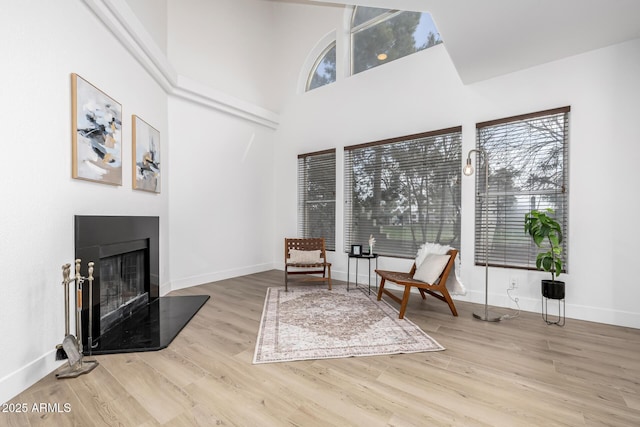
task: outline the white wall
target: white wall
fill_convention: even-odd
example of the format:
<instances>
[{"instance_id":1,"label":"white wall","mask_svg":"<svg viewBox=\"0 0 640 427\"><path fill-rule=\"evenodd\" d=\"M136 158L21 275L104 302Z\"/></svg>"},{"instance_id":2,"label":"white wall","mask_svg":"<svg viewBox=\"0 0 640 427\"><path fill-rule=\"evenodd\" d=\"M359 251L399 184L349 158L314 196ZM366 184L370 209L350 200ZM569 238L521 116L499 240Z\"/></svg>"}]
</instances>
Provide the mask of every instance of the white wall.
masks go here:
<instances>
[{"instance_id":1,"label":"white wall","mask_svg":"<svg viewBox=\"0 0 640 427\"><path fill-rule=\"evenodd\" d=\"M338 147L337 193L339 202L343 194L342 146L459 125L463 125L463 154L475 146L475 123L483 121L570 105L570 183L569 274L561 276L567 283L567 317L640 327L639 289L636 285L631 262L639 252L635 245L640 233L634 226L633 217L640 203L637 197L630 196L629 184L635 182L632 165L638 157L636 118L640 111L635 95L639 93L640 39L467 86L462 84L446 51L446 43L303 94L291 97L282 111L276 146L276 245L282 237L296 235L296 154ZM484 303L484 268L473 266L474 179L463 179L462 241L461 245L462 279L468 290L465 300ZM520 284L515 294L524 309L540 312L539 280L547 276L537 272L490 268L489 303L514 308L505 291L511 278L516 277ZM339 248L332 256L334 277L346 279L346 256ZM304 64L307 54L295 40L284 48L291 54L286 63ZM411 261L382 258L379 267L409 269ZM324 19L325 33L337 28L340 34L341 17L336 15ZM299 11L283 6L281 19L285 21L305 18ZM342 205L338 202L336 242L343 242ZM319 25L314 15L305 17L314 20L314 29ZM347 41L338 38L338 47L345 46ZM298 34L290 33L288 39L297 40Z\"/></svg>"},{"instance_id":2,"label":"white wall","mask_svg":"<svg viewBox=\"0 0 640 427\"><path fill-rule=\"evenodd\" d=\"M0 115L3 125L3 154L0 158L0 262L1 274L0 321L3 342L0 353L0 403L5 401L59 365L55 360L55 346L62 341L64 333L64 300L60 265L74 260L74 215L160 215L160 284L169 282L168 190L159 195L131 190L131 114L137 114L160 131L162 153L168 148L167 107L166 95L110 33L83 2L79 0L0 2L0 48L2 85L0 91ZM123 105L123 186L112 186L71 179L71 84L70 73L79 74ZM163 156L163 173L168 172L171 159Z\"/></svg>"},{"instance_id":3,"label":"white wall","mask_svg":"<svg viewBox=\"0 0 640 427\"><path fill-rule=\"evenodd\" d=\"M171 195L170 222L172 287L176 289L271 269L273 260L271 249L274 233L273 227L275 211L274 191L273 130L222 114L173 97L168 105L171 119L170 137L173 144L171 152L173 173L169 184Z\"/></svg>"},{"instance_id":4,"label":"white wall","mask_svg":"<svg viewBox=\"0 0 640 427\"><path fill-rule=\"evenodd\" d=\"M178 73L207 85L212 88L271 110L277 109L268 95L273 75L277 74L277 63L272 42L273 25L271 11L272 2L257 0L168 0L168 20L169 26L168 57Z\"/></svg>"},{"instance_id":5,"label":"white wall","mask_svg":"<svg viewBox=\"0 0 640 427\"><path fill-rule=\"evenodd\" d=\"M167 0L125 0L136 16L144 26L146 30L153 39L155 43L166 56L167 50Z\"/></svg>"},{"instance_id":6,"label":"white wall","mask_svg":"<svg viewBox=\"0 0 640 427\"><path fill-rule=\"evenodd\" d=\"M270 269L273 265L272 243L274 236L273 225L275 212L273 154L274 130L176 97L172 97L169 102L171 123L170 136L175 145L170 153L176 172L169 183L172 195L170 212L172 288L176 289ZM273 58L271 2L259 0L229 0L212 2L204 0L168 0L168 45L169 59L179 75L195 80L198 84L249 103L260 110L269 108L274 104L268 95L273 86L271 76L277 74ZM277 115L265 110L269 117Z\"/></svg>"},{"instance_id":7,"label":"white wall","mask_svg":"<svg viewBox=\"0 0 640 427\"><path fill-rule=\"evenodd\" d=\"M569 193L569 274L560 277L567 282L567 316L583 319L640 328L640 310L636 303L640 298L640 292L635 279L631 264L640 252L635 244L640 236L640 231L634 226L633 215L640 207L640 200L630 195L629 190L638 179L633 173L635 160L640 152L638 145L630 142L638 139L636 122L640 111L636 96L640 91L640 39L565 59L473 85L471 103L476 106L475 120L480 121L535 109L534 105L571 105L569 158L570 164ZM529 287L522 290L522 295L531 299L527 305L539 312L539 277L547 277L539 273L524 274L497 269L493 274L497 281L496 293L506 286L510 275L520 275ZM471 219L466 215L465 222L472 231Z\"/></svg>"}]
</instances>

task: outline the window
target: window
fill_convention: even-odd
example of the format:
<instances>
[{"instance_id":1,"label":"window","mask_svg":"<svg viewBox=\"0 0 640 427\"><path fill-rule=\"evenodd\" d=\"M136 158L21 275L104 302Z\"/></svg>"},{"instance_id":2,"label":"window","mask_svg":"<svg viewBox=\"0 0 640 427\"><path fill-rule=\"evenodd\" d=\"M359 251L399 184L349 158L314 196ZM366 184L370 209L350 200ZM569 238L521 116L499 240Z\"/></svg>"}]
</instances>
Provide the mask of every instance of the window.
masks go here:
<instances>
[{"instance_id":1,"label":"window","mask_svg":"<svg viewBox=\"0 0 640 427\"><path fill-rule=\"evenodd\" d=\"M413 12L357 6L353 11L351 26L351 56L352 60L351 69L353 75L366 70L433 46L442 43L437 29L430 14L426 12Z\"/></svg>"},{"instance_id":2,"label":"window","mask_svg":"<svg viewBox=\"0 0 640 427\"><path fill-rule=\"evenodd\" d=\"M298 155L298 228L299 236L304 238L325 237L326 250L335 250L335 237L336 159L336 153L335 149L306 154Z\"/></svg>"},{"instance_id":3,"label":"window","mask_svg":"<svg viewBox=\"0 0 640 427\"><path fill-rule=\"evenodd\" d=\"M524 231L524 218L526 213L533 209L554 208L556 218L563 228L564 237L563 260L567 267L568 203L568 132L570 107L557 109L477 124L477 148L485 150L489 161L488 222L489 226L489 265L516 268L535 269L535 260L539 250ZM479 155L476 160L476 183L477 195L475 213L475 262L479 265L485 264L484 177L484 160Z\"/></svg>"},{"instance_id":4,"label":"window","mask_svg":"<svg viewBox=\"0 0 640 427\"><path fill-rule=\"evenodd\" d=\"M311 71L307 84L306 91L308 91L316 88L336 81L336 44L335 41L329 45L319 56Z\"/></svg>"},{"instance_id":5,"label":"window","mask_svg":"<svg viewBox=\"0 0 640 427\"><path fill-rule=\"evenodd\" d=\"M414 258L420 246L427 241L459 247L460 236L461 127L448 129L353 146L345 147L345 235L344 250L348 252L352 244L366 245L371 234L376 239L375 252L382 255Z\"/></svg>"}]
</instances>

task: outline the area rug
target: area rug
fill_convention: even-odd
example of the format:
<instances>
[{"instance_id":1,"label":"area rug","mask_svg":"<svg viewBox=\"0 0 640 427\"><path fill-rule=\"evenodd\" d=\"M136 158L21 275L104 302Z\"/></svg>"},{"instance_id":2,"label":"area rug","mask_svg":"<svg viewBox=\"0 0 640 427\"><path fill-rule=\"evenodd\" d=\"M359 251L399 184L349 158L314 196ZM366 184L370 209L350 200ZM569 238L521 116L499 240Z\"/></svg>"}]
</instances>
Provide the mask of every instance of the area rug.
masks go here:
<instances>
[{"instance_id":1,"label":"area rug","mask_svg":"<svg viewBox=\"0 0 640 427\"><path fill-rule=\"evenodd\" d=\"M267 292L253 360L253 364L315 359L336 358L436 351L445 349L407 318L398 319L398 311L384 301L377 301L374 294L370 295L360 288L352 288L347 292L346 287L336 286L330 291L326 287L303 286L292 288L285 292L284 287L268 288Z\"/></svg>"}]
</instances>

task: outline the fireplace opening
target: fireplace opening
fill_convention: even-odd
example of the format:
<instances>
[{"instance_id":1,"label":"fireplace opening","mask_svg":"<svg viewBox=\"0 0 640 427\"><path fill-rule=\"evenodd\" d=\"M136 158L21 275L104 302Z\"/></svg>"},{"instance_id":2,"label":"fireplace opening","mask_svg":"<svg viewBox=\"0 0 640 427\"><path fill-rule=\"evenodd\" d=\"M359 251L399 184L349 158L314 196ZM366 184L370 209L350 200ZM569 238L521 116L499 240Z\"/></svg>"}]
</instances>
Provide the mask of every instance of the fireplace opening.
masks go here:
<instances>
[{"instance_id":1,"label":"fireplace opening","mask_svg":"<svg viewBox=\"0 0 640 427\"><path fill-rule=\"evenodd\" d=\"M116 323L129 316L135 311L149 302L148 292L145 287L146 279L145 269L146 249L140 249L134 251L105 257L100 259L100 335L102 335Z\"/></svg>"}]
</instances>

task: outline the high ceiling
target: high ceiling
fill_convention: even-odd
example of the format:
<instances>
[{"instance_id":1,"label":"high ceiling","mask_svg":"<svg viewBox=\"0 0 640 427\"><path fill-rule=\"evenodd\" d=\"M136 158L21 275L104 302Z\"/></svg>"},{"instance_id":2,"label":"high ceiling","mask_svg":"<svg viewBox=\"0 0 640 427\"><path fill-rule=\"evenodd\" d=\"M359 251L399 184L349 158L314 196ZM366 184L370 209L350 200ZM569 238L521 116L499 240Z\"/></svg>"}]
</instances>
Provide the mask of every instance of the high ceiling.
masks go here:
<instances>
[{"instance_id":1,"label":"high ceiling","mask_svg":"<svg viewBox=\"0 0 640 427\"><path fill-rule=\"evenodd\" d=\"M348 4L418 11L427 11L432 14L448 52L463 82L472 83L551 61L640 37L640 0L351 0ZM348 2L332 0L313 0L321 3L344 4Z\"/></svg>"}]
</instances>

